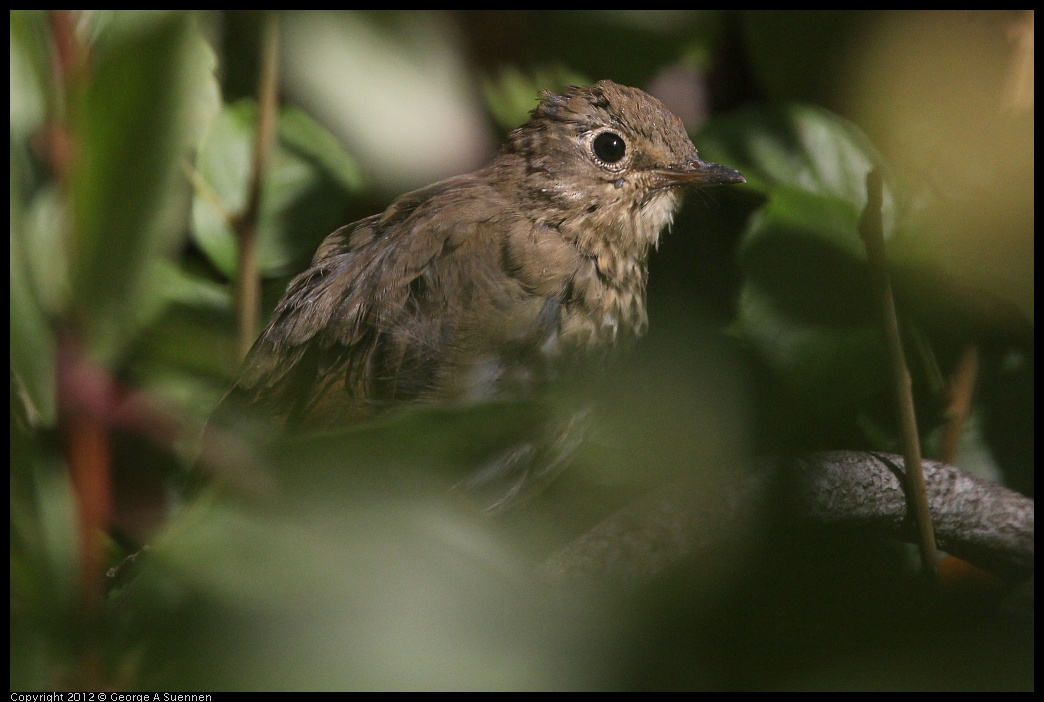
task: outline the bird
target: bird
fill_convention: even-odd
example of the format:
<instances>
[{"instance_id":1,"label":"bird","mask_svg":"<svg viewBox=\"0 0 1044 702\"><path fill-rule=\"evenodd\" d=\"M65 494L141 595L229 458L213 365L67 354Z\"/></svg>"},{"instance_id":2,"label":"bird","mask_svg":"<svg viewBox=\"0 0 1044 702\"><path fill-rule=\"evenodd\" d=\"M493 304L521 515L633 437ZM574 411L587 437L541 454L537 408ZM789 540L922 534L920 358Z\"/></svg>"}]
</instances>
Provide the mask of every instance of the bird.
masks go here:
<instances>
[{"instance_id":1,"label":"bird","mask_svg":"<svg viewBox=\"0 0 1044 702\"><path fill-rule=\"evenodd\" d=\"M405 407L455 407L532 398L579 367L600 367L639 339L647 330L646 292L649 254L673 219L685 190L746 182L737 170L700 159L682 121L656 98L639 89L603 80L595 84L542 92L527 122L511 131L488 165L472 173L449 178L398 197L384 211L335 230L319 246L308 268L292 279L218 410L253 412L290 431L342 428L370 421ZM519 468L542 452L517 449L482 474L507 479L507 494L516 494L536 468ZM562 446L562 432L551 431L544 444Z\"/></svg>"}]
</instances>

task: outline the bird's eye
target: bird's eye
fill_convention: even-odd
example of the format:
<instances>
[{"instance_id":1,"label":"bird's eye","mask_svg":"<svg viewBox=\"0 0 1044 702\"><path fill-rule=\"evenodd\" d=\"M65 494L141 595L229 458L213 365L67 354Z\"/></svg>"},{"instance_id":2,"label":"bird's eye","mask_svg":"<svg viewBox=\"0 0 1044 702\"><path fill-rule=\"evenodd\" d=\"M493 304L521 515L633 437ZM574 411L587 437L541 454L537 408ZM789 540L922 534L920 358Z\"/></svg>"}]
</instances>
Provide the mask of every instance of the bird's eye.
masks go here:
<instances>
[{"instance_id":1,"label":"bird's eye","mask_svg":"<svg viewBox=\"0 0 1044 702\"><path fill-rule=\"evenodd\" d=\"M623 158L626 152L626 144L623 138L619 135L609 130L598 135L593 141L592 146L595 156L604 163L611 164L618 162Z\"/></svg>"}]
</instances>

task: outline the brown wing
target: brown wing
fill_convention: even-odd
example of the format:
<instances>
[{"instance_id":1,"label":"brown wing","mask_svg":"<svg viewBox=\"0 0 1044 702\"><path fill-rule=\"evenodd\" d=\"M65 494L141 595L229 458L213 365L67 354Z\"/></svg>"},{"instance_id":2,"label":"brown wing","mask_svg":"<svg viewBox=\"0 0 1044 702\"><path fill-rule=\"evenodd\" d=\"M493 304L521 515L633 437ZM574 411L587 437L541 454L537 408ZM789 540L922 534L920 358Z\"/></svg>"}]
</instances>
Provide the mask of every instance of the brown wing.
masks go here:
<instances>
[{"instance_id":1,"label":"brown wing","mask_svg":"<svg viewBox=\"0 0 1044 702\"><path fill-rule=\"evenodd\" d=\"M337 426L371 417L383 408L413 401L440 401L497 395L507 376L530 378L534 364L532 356L556 330L560 293L572 262L562 258L563 272L540 266L538 274L530 274L516 260L533 235L531 221L510 208L497 206L498 193L473 176L460 176L400 197L383 213L334 231L321 245L308 269L292 281L266 328L246 358L240 378L219 409L219 413L251 408L290 426ZM570 252L555 232L549 232L550 238Z\"/></svg>"},{"instance_id":2,"label":"brown wing","mask_svg":"<svg viewBox=\"0 0 1044 702\"><path fill-rule=\"evenodd\" d=\"M553 354L573 279L581 266L591 267L553 226L535 224L532 214L512 208L481 173L446 180L398 198L385 212L336 230L322 243L309 268L292 281L267 326L245 360L241 376L219 410L224 412L250 408L289 426L333 427L369 418L386 407L408 402L443 402L508 396L510 386L532 384Z\"/></svg>"},{"instance_id":3,"label":"brown wing","mask_svg":"<svg viewBox=\"0 0 1044 702\"><path fill-rule=\"evenodd\" d=\"M410 226L408 220L432 198L451 191L466 193L473 183L465 176L444 181L398 198L383 214L369 217L335 231L321 244L309 268L292 280L269 323L247 356L239 380L222 405L246 406L287 424L329 425L365 418L384 404L403 400L408 388L389 387L386 379L391 373L385 351L387 329L394 327L411 293L414 280L423 273L453 234L450 230ZM414 377L425 372L416 358L411 367L401 369Z\"/></svg>"}]
</instances>

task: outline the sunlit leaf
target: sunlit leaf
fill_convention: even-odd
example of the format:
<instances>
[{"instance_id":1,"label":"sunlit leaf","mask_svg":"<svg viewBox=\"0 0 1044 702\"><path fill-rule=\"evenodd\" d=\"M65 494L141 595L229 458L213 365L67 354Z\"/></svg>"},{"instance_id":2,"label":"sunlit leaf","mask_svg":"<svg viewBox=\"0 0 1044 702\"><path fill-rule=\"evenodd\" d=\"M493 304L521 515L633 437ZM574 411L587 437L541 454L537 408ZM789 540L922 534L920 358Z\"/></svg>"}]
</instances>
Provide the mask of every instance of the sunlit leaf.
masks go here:
<instances>
[{"instance_id":1,"label":"sunlit leaf","mask_svg":"<svg viewBox=\"0 0 1044 702\"><path fill-rule=\"evenodd\" d=\"M866 201L866 176L874 168L882 169L883 164L870 143L855 126L829 111L811 106L791 105L783 108L740 111L715 121L701 132L699 142L702 157L738 168L748 180L749 186L766 193L778 186L786 186L819 196L837 198L860 210ZM894 207L886 186L885 209L886 230L890 230Z\"/></svg>"}]
</instances>

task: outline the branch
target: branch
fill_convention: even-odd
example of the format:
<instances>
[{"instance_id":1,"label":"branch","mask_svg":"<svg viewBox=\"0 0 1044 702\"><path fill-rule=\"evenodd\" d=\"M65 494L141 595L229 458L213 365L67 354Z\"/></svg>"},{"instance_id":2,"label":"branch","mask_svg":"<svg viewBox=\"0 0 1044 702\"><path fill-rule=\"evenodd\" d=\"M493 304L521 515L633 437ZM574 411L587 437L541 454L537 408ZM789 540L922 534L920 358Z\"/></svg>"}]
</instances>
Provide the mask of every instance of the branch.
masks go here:
<instances>
[{"instance_id":1,"label":"branch","mask_svg":"<svg viewBox=\"0 0 1044 702\"><path fill-rule=\"evenodd\" d=\"M755 520L783 496L784 508L793 520L833 530L852 530L872 535L916 542L917 532L909 513L902 480L905 475L903 459L896 455L845 451L808 455L787 464L771 464L709 495L707 482L683 481L667 486L616 513L543 563L537 573L544 581L558 585L587 582L633 589L668 568L721 544L720 535ZM941 463L923 460L922 466L936 534L941 548L1013 582L1031 575L1034 567L1034 500ZM781 493L778 489L782 478L790 489Z\"/></svg>"}]
</instances>

